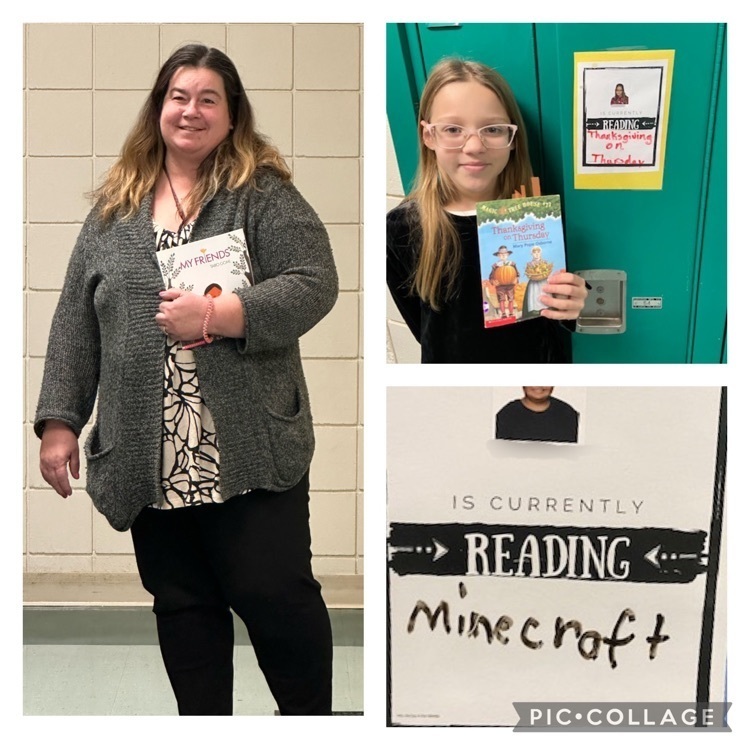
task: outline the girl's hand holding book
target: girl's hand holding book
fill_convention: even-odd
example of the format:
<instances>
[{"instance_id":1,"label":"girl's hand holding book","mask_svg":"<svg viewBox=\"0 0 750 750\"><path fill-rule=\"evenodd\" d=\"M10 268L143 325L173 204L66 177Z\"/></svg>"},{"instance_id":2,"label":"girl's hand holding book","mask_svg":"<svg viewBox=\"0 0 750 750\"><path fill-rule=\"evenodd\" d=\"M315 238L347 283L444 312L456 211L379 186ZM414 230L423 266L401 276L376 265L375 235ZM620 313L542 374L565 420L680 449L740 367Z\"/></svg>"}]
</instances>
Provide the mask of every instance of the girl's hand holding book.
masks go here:
<instances>
[{"instance_id":1,"label":"girl's hand holding book","mask_svg":"<svg viewBox=\"0 0 750 750\"><path fill-rule=\"evenodd\" d=\"M574 274L561 270L550 277L544 286L541 302L550 307L541 311L541 315L548 318L558 320L570 320L578 318L583 307L588 293L584 279Z\"/></svg>"}]
</instances>

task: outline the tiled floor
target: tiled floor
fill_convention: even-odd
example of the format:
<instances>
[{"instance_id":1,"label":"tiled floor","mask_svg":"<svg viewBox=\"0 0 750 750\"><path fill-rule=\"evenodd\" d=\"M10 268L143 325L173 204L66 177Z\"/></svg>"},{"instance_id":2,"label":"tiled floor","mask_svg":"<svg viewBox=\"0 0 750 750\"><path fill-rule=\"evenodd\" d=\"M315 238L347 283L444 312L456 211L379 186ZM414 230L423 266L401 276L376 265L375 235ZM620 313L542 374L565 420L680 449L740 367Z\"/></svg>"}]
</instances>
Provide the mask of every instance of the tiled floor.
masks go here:
<instances>
[{"instance_id":1,"label":"tiled floor","mask_svg":"<svg viewBox=\"0 0 750 750\"><path fill-rule=\"evenodd\" d=\"M24 715L176 715L176 706L158 648L153 614L146 608L31 608L24 610ZM334 712L358 713L363 711L362 610L330 610L334 636ZM272 715L276 707L258 667L243 624L235 618L235 715Z\"/></svg>"}]
</instances>

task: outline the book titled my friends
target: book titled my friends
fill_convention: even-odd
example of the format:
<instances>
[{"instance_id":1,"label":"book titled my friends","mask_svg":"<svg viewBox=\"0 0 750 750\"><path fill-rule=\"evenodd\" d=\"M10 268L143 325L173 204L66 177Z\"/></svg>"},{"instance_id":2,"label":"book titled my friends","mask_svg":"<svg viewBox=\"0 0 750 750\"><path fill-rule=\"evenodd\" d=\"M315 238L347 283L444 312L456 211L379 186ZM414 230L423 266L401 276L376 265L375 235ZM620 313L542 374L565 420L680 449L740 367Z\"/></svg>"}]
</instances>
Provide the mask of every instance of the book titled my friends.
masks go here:
<instances>
[{"instance_id":1,"label":"book titled my friends","mask_svg":"<svg viewBox=\"0 0 750 750\"><path fill-rule=\"evenodd\" d=\"M538 317L546 305L541 302L542 290L550 276L566 267L560 196L552 195L482 202L477 204L477 215L484 327L488 328L506 325Z\"/></svg>"},{"instance_id":2,"label":"book titled my friends","mask_svg":"<svg viewBox=\"0 0 750 750\"><path fill-rule=\"evenodd\" d=\"M159 251L156 254L166 289L176 288L186 292L216 297L223 293L231 293L254 283L250 258L243 229L240 228L227 233L188 243Z\"/></svg>"}]
</instances>

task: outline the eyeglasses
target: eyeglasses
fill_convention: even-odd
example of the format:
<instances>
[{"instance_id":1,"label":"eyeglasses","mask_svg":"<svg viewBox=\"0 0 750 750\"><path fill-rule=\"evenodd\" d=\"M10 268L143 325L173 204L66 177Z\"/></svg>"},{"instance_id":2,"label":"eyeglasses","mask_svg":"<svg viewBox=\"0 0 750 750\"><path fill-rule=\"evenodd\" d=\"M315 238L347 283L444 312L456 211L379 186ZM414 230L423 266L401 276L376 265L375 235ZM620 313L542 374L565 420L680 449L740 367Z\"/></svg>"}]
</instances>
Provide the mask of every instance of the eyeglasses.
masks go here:
<instances>
[{"instance_id":1,"label":"eyeglasses","mask_svg":"<svg viewBox=\"0 0 750 750\"><path fill-rule=\"evenodd\" d=\"M442 148L455 150L462 149L472 135L477 135L486 149L501 149L508 148L512 143L518 129L518 125L508 124L496 124L485 126L476 130L471 130L458 125L445 123L425 123L434 137L438 146Z\"/></svg>"}]
</instances>

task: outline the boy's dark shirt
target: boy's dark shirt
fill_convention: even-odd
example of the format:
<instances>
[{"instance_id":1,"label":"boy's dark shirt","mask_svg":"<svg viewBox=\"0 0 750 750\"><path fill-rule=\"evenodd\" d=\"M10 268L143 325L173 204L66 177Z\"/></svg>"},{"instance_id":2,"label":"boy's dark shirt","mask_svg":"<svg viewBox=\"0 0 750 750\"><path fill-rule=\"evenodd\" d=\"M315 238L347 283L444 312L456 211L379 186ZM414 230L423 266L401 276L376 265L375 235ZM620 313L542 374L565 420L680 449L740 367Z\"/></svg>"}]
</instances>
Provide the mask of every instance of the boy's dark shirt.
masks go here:
<instances>
[{"instance_id":1,"label":"boy's dark shirt","mask_svg":"<svg viewBox=\"0 0 750 750\"><path fill-rule=\"evenodd\" d=\"M527 408L520 400L512 401L501 409L496 416L496 439L519 440L531 440L551 442L578 442L578 413L568 404L551 396L549 408L542 412L535 412Z\"/></svg>"}]
</instances>

